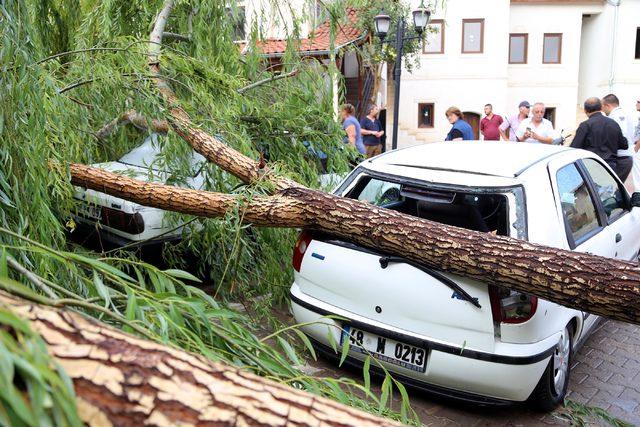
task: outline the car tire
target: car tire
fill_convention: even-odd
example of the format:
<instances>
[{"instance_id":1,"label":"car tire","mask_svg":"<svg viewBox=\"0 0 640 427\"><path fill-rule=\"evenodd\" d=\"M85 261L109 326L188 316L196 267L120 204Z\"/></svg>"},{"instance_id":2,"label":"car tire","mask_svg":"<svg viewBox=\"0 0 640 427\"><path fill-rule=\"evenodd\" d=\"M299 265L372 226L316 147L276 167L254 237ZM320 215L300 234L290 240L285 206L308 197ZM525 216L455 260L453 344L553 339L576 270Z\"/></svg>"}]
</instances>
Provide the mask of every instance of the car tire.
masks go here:
<instances>
[{"instance_id":1,"label":"car tire","mask_svg":"<svg viewBox=\"0 0 640 427\"><path fill-rule=\"evenodd\" d=\"M564 402L569 382L571 362L573 351L573 336L568 325L564 330L549 363L536 387L532 393L530 399L531 404L537 409L546 412L551 411Z\"/></svg>"}]
</instances>

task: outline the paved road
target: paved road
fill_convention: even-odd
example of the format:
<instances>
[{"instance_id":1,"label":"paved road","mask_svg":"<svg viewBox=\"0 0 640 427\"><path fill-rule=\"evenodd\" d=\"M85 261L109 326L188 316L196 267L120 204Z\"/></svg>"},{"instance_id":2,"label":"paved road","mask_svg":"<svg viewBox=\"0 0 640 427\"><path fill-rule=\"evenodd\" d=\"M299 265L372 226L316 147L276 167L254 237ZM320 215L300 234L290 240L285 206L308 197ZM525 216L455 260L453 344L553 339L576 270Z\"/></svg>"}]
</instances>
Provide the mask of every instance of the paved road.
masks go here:
<instances>
[{"instance_id":1,"label":"paved road","mask_svg":"<svg viewBox=\"0 0 640 427\"><path fill-rule=\"evenodd\" d=\"M602 321L581 349L574 357L569 389L569 398L577 402L604 409L612 415L631 424L640 426L640 327L613 321ZM435 398L427 394L413 391L411 395L412 406L424 424L431 426L529 426L569 424L557 414L542 414L529 410L525 405L516 405L512 407L483 409L475 407L463 406L454 401ZM357 373L337 370L327 362L320 361L314 366L324 371L319 374L331 376L342 375L358 377ZM595 424L607 425L595 419L590 419Z\"/></svg>"}]
</instances>

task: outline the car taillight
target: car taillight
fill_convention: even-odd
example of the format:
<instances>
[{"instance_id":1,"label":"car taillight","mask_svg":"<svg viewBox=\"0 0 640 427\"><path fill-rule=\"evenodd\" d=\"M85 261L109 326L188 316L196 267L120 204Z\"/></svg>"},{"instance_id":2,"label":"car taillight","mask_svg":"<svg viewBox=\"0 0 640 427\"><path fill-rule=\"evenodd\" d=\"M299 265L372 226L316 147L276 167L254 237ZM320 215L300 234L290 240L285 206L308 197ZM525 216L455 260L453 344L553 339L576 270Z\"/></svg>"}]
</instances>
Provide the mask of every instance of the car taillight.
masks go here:
<instances>
[{"instance_id":1,"label":"car taillight","mask_svg":"<svg viewBox=\"0 0 640 427\"><path fill-rule=\"evenodd\" d=\"M130 234L141 234L144 230L144 221L142 215L139 213L130 214L119 210L106 207L102 207L102 221L105 225Z\"/></svg>"},{"instance_id":2,"label":"car taillight","mask_svg":"<svg viewBox=\"0 0 640 427\"><path fill-rule=\"evenodd\" d=\"M301 264L305 253L312 239L311 235L303 230L299 236L293 250L293 255L292 260L293 268L298 272L300 272Z\"/></svg>"},{"instance_id":3,"label":"car taillight","mask_svg":"<svg viewBox=\"0 0 640 427\"><path fill-rule=\"evenodd\" d=\"M489 291L493 318L494 322L498 323L519 324L528 321L536 313L538 299L534 296L499 287L490 286Z\"/></svg>"}]
</instances>

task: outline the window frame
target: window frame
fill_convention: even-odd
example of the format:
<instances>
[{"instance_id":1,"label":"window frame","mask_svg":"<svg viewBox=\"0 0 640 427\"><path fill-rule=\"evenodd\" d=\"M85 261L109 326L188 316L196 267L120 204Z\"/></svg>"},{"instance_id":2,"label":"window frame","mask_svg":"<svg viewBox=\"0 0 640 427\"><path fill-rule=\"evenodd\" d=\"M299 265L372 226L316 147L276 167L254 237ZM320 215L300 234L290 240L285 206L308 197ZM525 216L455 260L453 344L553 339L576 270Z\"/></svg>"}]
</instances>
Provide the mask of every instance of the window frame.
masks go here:
<instances>
[{"instance_id":1,"label":"window frame","mask_svg":"<svg viewBox=\"0 0 640 427\"><path fill-rule=\"evenodd\" d=\"M562 57L563 37L563 33L544 33L543 38L542 61L543 64L562 64ZM558 58L557 62L553 61L545 61L545 53L547 42L547 37L555 37L559 39L558 50Z\"/></svg>"},{"instance_id":2,"label":"window frame","mask_svg":"<svg viewBox=\"0 0 640 427\"><path fill-rule=\"evenodd\" d=\"M472 19L462 19L462 29L461 52L463 54L484 54L484 42L485 18L474 18ZM480 51L465 51L465 23L481 23L480 30Z\"/></svg>"},{"instance_id":3,"label":"window frame","mask_svg":"<svg viewBox=\"0 0 640 427\"><path fill-rule=\"evenodd\" d=\"M636 29L636 33L635 48L634 56L636 60L640 60L640 27L639 25Z\"/></svg>"},{"instance_id":4,"label":"window frame","mask_svg":"<svg viewBox=\"0 0 640 427\"><path fill-rule=\"evenodd\" d=\"M434 117L435 111L435 103L429 102L426 102L422 103L418 103L418 114L417 112L418 126L416 126L420 129L433 129L435 126L435 121ZM422 116L421 112L424 105L425 106L430 107L431 111L431 122L432 122L430 126L422 124Z\"/></svg>"},{"instance_id":5,"label":"window frame","mask_svg":"<svg viewBox=\"0 0 640 427\"><path fill-rule=\"evenodd\" d=\"M440 47L440 51L435 52L429 52L425 51L426 45L426 36L422 46L422 53L426 55L430 55L445 54L445 23L444 19L434 19L429 22L428 26L436 24L440 24L440 31L438 34L440 37L441 44Z\"/></svg>"},{"instance_id":6,"label":"window frame","mask_svg":"<svg viewBox=\"0 0 640 427\"><path fill-rule=\"evenodd\" d=\"M631 204L629 194L628 194L624 185L615 174L610 172L605 165L600 160L590 157L578 159L579 169L584 176L587 176L587 180L590 191L596 201L599 218L599 222L605 226L611 225L631 212ZM618 185L619 190L621 191L624 199L624 211L623 213L612 218L608 217L596 188L595 183L588 170L586 165L584 164L584 160L592 160L601 166L614 180Z\"/></svg>"},{"instance_id":7,"label":"window frame","mask_svg":"<svg viewBox=\"0 0 640 427\"><path fill-rule=\"evenodd\" d=\"M510 65L513 64L520 65L524 64L528 64L528 49L529 33L509 33L509 53L508 60ZM523 62L515 62L511 60L512 47L511 40L515 37L524 37L524 49Z\"/></svg>"}]
</instances>

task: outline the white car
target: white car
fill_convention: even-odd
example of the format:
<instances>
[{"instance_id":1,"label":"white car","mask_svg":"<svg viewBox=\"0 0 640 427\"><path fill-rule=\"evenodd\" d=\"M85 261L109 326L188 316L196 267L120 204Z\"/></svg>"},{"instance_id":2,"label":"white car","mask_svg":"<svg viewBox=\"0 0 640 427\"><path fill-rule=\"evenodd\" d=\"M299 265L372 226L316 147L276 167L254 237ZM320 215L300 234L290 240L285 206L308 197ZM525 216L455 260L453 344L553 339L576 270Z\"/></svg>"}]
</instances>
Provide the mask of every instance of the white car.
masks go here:
<instances>
[{"instance_id":1,"label":"white car","mask_svg":"<svg viewBox=\"0 0 640 427\"><path fill-rule=\"evenodd\" d=\"M145 206L93 190L76 187L74 198L79 201L77 222L95 228L97 222L101 238L113 244L120 246L138 244L156 243L181 238L182 228L166 220L164 210ZM160 159L161 151L157 134L153 134L145 139L144 143L122 157L118 161L94 164L92 166L131 177L139 180L163 183L171 183L172 177L170 173L162 168ZM207 159L193 151L190 162L192 174L183 181L175 184L194 189L201 189L205 182L204 169Z\"/></svg>"},{"instance_id":2,"label":"white car","mask_svg":"<svg viewBox=\"0 0 640 427\"><path fill-rule=\"evenodd\" d=\"M567 390L572 353L584 340L597 323L598 317L528 295L441 271L437 271L330 236L302 232L293 252L294 282L291 288L292 312L297 322L308 324L302 328L322 354L337 357L332 345L350 341L348 361L358 366L369 355L385 367L405 383L440 394L479 403L494 404L529 401L541 409L550 410L562 402ZM538 144L521 144L477 141L436 143L388 152L360 164L336 190L335 194L449 225L508 236L554 247L587 252L607 257L637 261L640 244L640 210L612 171L598 156L582 150ZM346 320L332 320L325 316L337 316Z\"/></svg>"}]
</instances>

